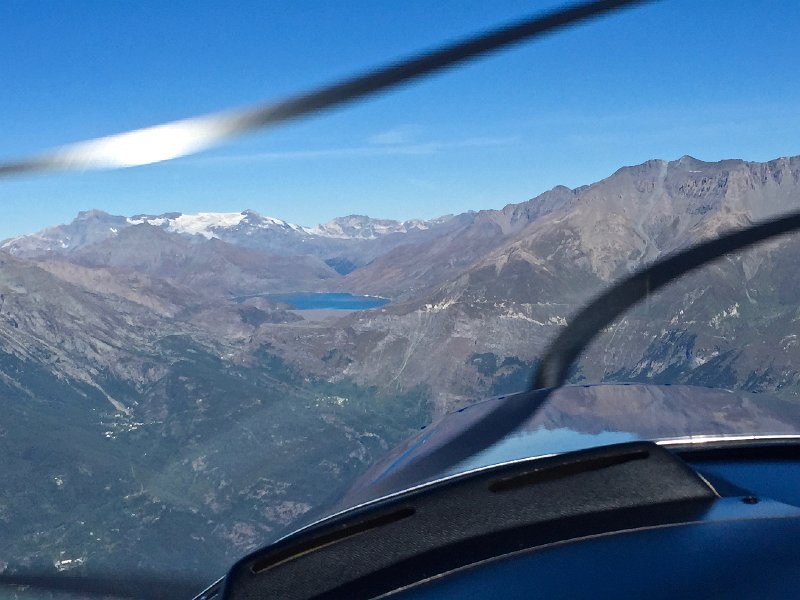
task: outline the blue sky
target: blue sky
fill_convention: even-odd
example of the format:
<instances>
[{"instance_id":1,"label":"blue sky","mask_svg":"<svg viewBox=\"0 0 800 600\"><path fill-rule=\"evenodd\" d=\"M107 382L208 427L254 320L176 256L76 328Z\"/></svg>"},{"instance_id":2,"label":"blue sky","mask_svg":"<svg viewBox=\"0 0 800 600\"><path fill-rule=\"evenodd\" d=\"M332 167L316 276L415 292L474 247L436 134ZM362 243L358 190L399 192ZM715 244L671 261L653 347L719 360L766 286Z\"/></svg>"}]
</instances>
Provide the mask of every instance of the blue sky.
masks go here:
<instances>
[{"instance_id":1,"label":"blue sky","mask_svg":"<svg viewBox=\"0 0 800 600\"><path fill-rule=\"evenodd\" d=\"M677 159L686 153L705 160L740 158L759 161L800 153L800 82L796 75L799 1L666 0L527 44L363 102L263 132L193 157L121 171L22 177L0 181L0 239L72 219L79 210L98 208L117 214L252 210L309 226L350 212L397 219L434 216L521 202L560 183L572 187L596 181L623 166L655 158ZM492 0L285 0L228 2L204 1L6 0L0 4L0 158L11 159L65 143L208 112L282 98L471 33L559 5L551 1Z\"/></svg>"}]
</instances>

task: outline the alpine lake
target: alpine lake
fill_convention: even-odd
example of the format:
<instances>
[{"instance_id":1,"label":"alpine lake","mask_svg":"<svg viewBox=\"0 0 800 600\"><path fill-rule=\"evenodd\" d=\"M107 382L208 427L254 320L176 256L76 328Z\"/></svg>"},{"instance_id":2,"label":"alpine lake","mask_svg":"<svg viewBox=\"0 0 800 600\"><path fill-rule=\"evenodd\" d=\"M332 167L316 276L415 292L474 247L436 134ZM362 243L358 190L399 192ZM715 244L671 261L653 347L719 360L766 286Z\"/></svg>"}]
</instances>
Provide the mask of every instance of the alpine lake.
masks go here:
<instances>
[{"instance_id":1,"label":"alpine lake","mask_svg":"<svg viewBox=\"0 0 800 600\"><path fill-rule=\"evenodd\" d=\"M261 295L266 299L288 305L291 309L300 311L309 310L366 310L380 307L389 303L390 299L373 296L355 295L348 293L331 293L298 292L294 293L268 294Z\"/></svg>"}]
</instances>

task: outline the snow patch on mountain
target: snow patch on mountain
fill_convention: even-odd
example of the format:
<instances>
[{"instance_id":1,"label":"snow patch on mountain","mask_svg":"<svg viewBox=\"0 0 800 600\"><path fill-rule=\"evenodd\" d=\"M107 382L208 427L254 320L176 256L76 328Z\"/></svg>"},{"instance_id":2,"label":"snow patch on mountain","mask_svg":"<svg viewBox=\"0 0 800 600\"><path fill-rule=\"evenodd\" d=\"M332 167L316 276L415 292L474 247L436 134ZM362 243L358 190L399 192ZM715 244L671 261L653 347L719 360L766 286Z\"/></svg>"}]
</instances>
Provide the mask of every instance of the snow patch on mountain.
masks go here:
<instances>
[{"instance_id":1,"label":"snow patch on mountain","mask_svg":"<svg viewBox=\"0 0 800 600\"><path fill-rule=\"evenodd\" d=\"M204 212L193 214L181 214L173 216L166 216L150 217L142 215L127 219L128 224L135 225L145 223L156 226L163 227L171 232L192 235L200 235L208 239L218 237L214 230L221 228L229 228L237 226L246 217L245 213Z\"/></svg>"},{"instance_id":2,"label":"snow patch on mountain","mask_svg":"<svg viewBox=\"0 0 800 600\"><path fill-rule=\"evenodd\" d=\"M424 230L429 229L429 223L421 220L398 221L381 219L375 219L362 215L351 215L344 217L340 217L309 230L314 235L340 239L375 239L382 236L397 233L407 233L413 229Z\"/></svg>"},{"instance_id":3,"label":"snow patch on mountain","mask_svg":"<svg viewBox=\"0 0 800 600\"><path fill-rule=\"evenodd\" d=\"M263 216L252 210L247 210L240 212L205 212L189 214L171 213L156 216L142 215L126 218L129 225L147 224L159 227L171 232L186 235L200 235L208 239L220 237L219 232L224 231L242 230L249 234L256 230L266 230L278 228L283 230L296 232L302 235L311 235L311 229L271 217Z\"/></svg>"}]
</instances>

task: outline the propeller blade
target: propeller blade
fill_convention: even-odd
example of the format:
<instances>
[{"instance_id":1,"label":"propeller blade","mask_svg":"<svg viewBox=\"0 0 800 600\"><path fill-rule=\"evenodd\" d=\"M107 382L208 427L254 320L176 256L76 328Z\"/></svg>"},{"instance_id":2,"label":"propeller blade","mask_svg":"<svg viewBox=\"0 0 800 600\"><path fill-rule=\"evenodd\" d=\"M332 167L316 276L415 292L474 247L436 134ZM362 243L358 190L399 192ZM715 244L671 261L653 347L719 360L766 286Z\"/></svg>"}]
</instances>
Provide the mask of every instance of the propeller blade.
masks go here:
<instances>
[{"instance_id":1,"label":"propeller blade","mask_svg":"<svg viewBox=\"0 0 800 600\"><path fill-rule=\"evenodd\" d=\"M624 8L653 0L598 0L578 4L529 18L381 68L329 86L277 102L235 111L225 111L176 121L72 144L30 158L0 163L0 177L54 171L79 171L139 166L186 156L217 145L234 137L350 102L458 64L496 50Z\"/></svg>"}]
</instances>

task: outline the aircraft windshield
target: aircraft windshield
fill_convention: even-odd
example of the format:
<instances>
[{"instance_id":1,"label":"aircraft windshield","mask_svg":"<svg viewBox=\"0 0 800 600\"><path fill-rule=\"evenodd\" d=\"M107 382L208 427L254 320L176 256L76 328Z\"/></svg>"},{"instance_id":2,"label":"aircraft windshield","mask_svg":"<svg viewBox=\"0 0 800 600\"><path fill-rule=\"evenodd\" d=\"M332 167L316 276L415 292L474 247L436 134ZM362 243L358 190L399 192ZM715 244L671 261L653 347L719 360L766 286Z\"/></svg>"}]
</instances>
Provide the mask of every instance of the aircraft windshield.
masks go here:
<instances>
[{"instance_id":1,"label":"aircraft windshield","mask_svg":"<svg viewBox=\"0 0 800 600\"><path fill-rule=\"evenodd\" d=\"M586 303L620 279L680 249L800 208L800 86L777 57L794 56L800 4L785 2L757 17L722 0L656 2L603 16L351 104L326 96L334 82L558 5L549 1L476 3L410 1L185 3L11 2L0 5L0 62L4 88L0 101L0 390L2 471L0 577L154 578L198 592L244 555L348 503L388 472L475 422L504 397L527 388L545 350ZM509 460L634 439L800 435L799 236L784 236L720 259L649 296L599 334L571 371L568 384L520 429L478 455L442 470L439 476ZM275 119L281 126L191 155ZM129 131L129 135L44 154L50 148ZM113 172L90 168L145 164Z\"/></svg>"}]
</instances>

